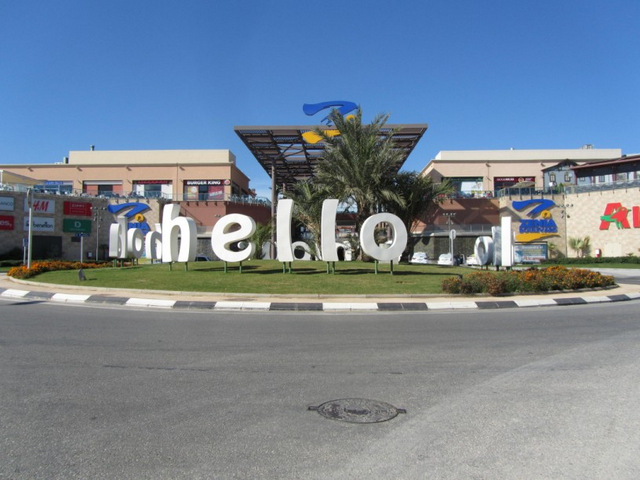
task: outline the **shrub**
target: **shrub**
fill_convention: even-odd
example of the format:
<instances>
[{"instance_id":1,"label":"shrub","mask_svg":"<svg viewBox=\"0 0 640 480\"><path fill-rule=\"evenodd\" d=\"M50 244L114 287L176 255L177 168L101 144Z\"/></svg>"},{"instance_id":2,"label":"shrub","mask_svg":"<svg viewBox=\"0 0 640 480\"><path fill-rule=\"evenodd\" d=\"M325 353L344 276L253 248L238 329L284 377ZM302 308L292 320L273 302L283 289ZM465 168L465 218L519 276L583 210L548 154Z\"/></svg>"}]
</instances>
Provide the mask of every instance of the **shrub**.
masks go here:
<instances>
[{"instance_id":1,"label":"shrub","mask_svg":"<svg viewBox=\"0 0 640 480\"><path fill-rule=\"evenodd\" d=\"M450 277L443 280L442 287L443 291L453 294L457 294L461 293L462 289L462 277Z\"/></svg>"},{"instance_id":2,"label":"shrub","mask_svg":"<svg viewBox=\"0 0 640 480\"><path fill-rule=\"evenodd\" d=\"M605 275L586 269L567 268L563 266L555 266L546 268L533 268L526 270L513 270L498 272L481 271L471 273L460 278L450 278L443 281L442 288L445 293L467 294L486 293L494 296L509 293L542 292L553 290L573 290L583 288L594 288L610 286L615 283L613 277Z\"/></svg>"},{"instance_id":3,"label":"shrub","mask_svg":"<svg viewBox=\"0 0 640 480\"><path fill-rule=\"evenodd\" d=\"M51 261L39 261L32 263L31 269L24 266L13 267L8 271L7 275L19 279L26 279L48 271L61 270L70 270L100 268L111 266L111 263L90 263L66 261L53 260Z\"/></svg>"}]
</instances>

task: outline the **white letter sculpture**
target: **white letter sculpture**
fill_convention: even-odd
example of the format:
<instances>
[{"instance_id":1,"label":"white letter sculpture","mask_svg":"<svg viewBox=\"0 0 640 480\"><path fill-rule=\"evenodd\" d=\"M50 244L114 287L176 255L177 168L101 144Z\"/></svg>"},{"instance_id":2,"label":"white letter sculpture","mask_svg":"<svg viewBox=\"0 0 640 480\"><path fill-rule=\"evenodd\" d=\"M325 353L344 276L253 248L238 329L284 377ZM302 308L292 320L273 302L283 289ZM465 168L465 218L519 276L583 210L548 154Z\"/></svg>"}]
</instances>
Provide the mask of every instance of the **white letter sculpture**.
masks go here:
<instances>
[{"instance_id":1,"label":"white letter sculpture","mask_svg":"<svg viewBox=\"0 0 640 480\"><path fill-rule=\"evenodd\" d=\"M228 248L231 243L238 242L250 238L256 230L256 223L252 218L241 214L230 214L221 218L213 227L211 238L211 244L213 252L222 260L226 262L241 262L250 258L253 254L255 250L255 244L251 241L246 248L236 252L232 251ZM231 232L228 230L237 225L241 226L238 230Z\"/></svg>"},{"instance_id":2,"label":"white letter sculpture","mask_svg":"<svg viewBox=\"0 0 640 480\"><path fill-rule=\"evenodd\" d=\"M481 236L476 239L474 247L474 253L480 265L489 265L492 261L494 257L494 243L492 238L487 236Z\"/></svg>"},{"instance_id":3,"label":"white letter sculpture","mask_svg":"<svg viewBox=\"0 0 640 480\"><path fill-rule=\"evenodd\" d=\"M399 258L405 249L408 241L408 237L406 228L400 218L393 214L387 213L378 213L366 219L362 226L360 234L360 242L364 253L379 261L390 261ZM393 241L389 248L384 248L378 245L375 240L375 227L380 223L389 223L393 230Z\"/></svg>"},{"instance_id":4,"label":"white letter sculpture","mask_svg":"<svg viewBox=\"0 0 640 480\"><path fill-rule=\"evenodd\" d=\"M513 263L513 248L511 224L511 218L507 216L501 218L501 227L492 227L492 237L484 236L477 238L474 247L474 252L481 266L492 264L496 266L512 267Z\"/></svg>"},{"instance_id":5,"label":"white letter sculpture","mask_svg":"<svg viewBox=\"0 0 640 480\"><path fill-rule=\"evenodd\" d=\"M509 267L513 265L512 231L511 226L511 217L507 216L501 217L501 248L502 258L501 262L502 266Z\"/></svg>"},{"instance_id":6,"label":"white letter sculpture","mask_svg":"<svg viewBox=\"0 0 640 480\"><path fill-rule=\"evenodd\" d=\"M194 219L179 216L180 208L179 204L166 204L163 210L162 233L162 262L167 263L175 261L180 262L194 261L197 247L197 229Z\"/></svg>"},{"instance_id":7,"label":"white letter sculpture","mask_svg":"<svg viewBox=\"0 0 640 480\"><path fill-rule=\"evenodd\" d=\"M142 255L144 250L144 235L140 228L132 228L127 231L127 256L130 258L135 258L139 259Z\"/></svg>"},{"instance_id":8,"label":"white letter sculpture","mask_svg":"<svg viewBox=\"0 0 640 480\"><path fill-rule=\"evenodd\" d=\"M117 223L110 224L109 235L109 257L117 258L126 259L127 241L127 219L123 216L117 216Z\"/></svg>"},{"instance_id":9,"label":"white letter sculpture","mask_svg":"<svg viewBox=\"0 0 640 480\"><path fill-rule=\"evenodd\" d=\"M158 260L162 258L161 224L155 224L156 231L149 231L145 237L145 251L147 259L154 260Z\"/></svg>"},{"instance_id":10,"label":"white letter sculpture","mask_svg":"<svg viewBox=\"0 0 640 480\"><path fill-rule=\"evenodd\" d=\"M338 201L337 199L325 199L322 205L321 228L321 256L323 261L328 262L334 262L339 260L338 253L338 246L335 239L336 213L337 213Z\"/></svg>"},{"instance_id":11,"label":"white letter sculpture","mask_svg":"<svg viewBox=\"0 0 640 480\"><path fill-rule=\"evenodd\" d=\"M281 199L277 205L277 230L276 234L277 260L283 263L294 261L293 249L291 239L291 222L292 216L293 200L289 199Z\"/></svg>"}]
</instances>

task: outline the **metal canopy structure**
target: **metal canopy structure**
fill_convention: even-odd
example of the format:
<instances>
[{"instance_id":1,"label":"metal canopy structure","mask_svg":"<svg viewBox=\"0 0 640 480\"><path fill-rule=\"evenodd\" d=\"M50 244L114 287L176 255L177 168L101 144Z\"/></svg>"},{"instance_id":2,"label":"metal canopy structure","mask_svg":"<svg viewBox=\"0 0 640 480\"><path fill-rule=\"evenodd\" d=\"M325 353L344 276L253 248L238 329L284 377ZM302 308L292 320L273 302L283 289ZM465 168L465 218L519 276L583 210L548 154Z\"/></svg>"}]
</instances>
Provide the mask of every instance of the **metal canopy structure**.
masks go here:
<instances>
[{"instance_id":1,"label":"metal canopy structure","mask_svg":"<svg viewBox=\"0 0 640 480\"><path fill-rule=\"evenodd\" d=\"M315 167L321 159L324 151L324 142L308 143L303 137L304 132L311 132L318 128L331 131L333 127L301 126L235 126L234 130L270 177L273 185L282 186L289 188L298 181L310 178L314 175ZM428 124L410 124L408 125L386 125L380 134L381 138L392 135L395 146L403 152L402 160L398 166L398 171L406 160L428 128Z\"/></svg>"}]
</instances>

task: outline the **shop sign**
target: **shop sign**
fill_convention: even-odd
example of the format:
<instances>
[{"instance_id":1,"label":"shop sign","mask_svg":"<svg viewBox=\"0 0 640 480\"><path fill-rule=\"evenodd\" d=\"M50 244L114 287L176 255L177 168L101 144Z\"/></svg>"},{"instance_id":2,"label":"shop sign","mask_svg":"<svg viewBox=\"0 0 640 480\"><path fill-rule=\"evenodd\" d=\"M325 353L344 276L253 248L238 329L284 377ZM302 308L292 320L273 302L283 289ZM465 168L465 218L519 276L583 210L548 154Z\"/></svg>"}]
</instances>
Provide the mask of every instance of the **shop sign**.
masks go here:
<instances>
[{"instance_id":1,"label":"shop sign","mask_svg":"<svg viewBox=\"0 0 640 480\"><path fill-rule=\"evenodd\" d=\"M14 197L0 197L0 211L13 211L14 209Z\"/></svg>"},{"instance_id":2,"label":"shop sign","mask_svg":"<svg viewBox=\"0 0 640 480\"><path fill-rule=\"evenodd\" d=\"M558 229L557 225L553 219L550 209L556 206L552 200L544 199L532 199L528 200L511 202L514 210L521 212L533 207L527 214L530 218L525 218L521 219L519 229L516 235L516 241L526 243L545 238L558 235Z\"/></svg>"},{"instance_id":3,"label":"shop sign","mask_svg":"<svg viewBox=\"0 0 640 480\"><path fill-rule=\"evenodd\" d=\"M632 228L629 222L628 216L629 210L628 208L623 206L620 202L615 202L613 203L608 203L603 214L600 218L601 221L599 229L602 230L608 230L611 223L615 223L617 229L628 229ZM634 206L631 208L632 216L632 222L633 228L640 228L640 206Z\"/></svg>"},{"instance_id":4,"label":"shop sign","mask_svg":"<svg viewBox=\"0 0 640 480\"><path fill-rule=\"evenodd\" d=\"M65 201L63 206L65 215L84 216L92 216L92 204L87 202L81 202Z\"/></svg>"},{"instance_id":5,"label":"shop sign","mask_svg":"<svg viewBox=\"0 0 640 480\"><path fill-rule=\"evenodd\" d=\"M0 230L14 230L14 217L12 216L4 215L0 215Z\"/></svg>"},{"instance_id":6,"label":"shop sign","mask_svg":"<svg viewBox=\"0 0 640 480\"><path fill-rule=\"evenodd\" d=\"M535 182L535 177L495 177L493 181L503 183L512 182L516 183L525 182Z\"/></svg>"},{"instance_id":7,"label":"shop sign","mask_svg":"<svg viewBox=\"0 0 640 480\"><path fill-rule=\"evenodd\" d=\"M169 184L172 182L168 180L137 180L133 182L133 183L137 185L156 185L160 184L161 185Z\"/></svg>"},{"instance_id":8,"label":"shop sign","mask_svg":"<svg viewBox=\"0 0 640 480\"><path fill-rule=\"evenodd\" d=\"M185 181L185 185L188 186L201 186L199 185L208 186L222 186L224 182L223 180L218 179L215 179L211 180L189 180Z\"/></svg>"},{"instance_id":9,"label":"shop sign","mask_svg":"<svg viewBox=\"0 0 640 480\"><path fill-rule=\"evenodd\" d=\"M533 243L529 244L518 244L514 245L514 257L515 263L539 263L542 261L547 259L548 247L547 243Z\"/></svg>"},{"instance_id":10,"label":"shop sign","mask_svg":"<svg viewBox=\"0 0 640 480\"><path fill-rule=\"evenodd\" d=\"M124 218L127 219L128 223L127 227L131 229L134 228L139 228L144 234L148 233L151 229L143 214L145 212L151 209L151 207L145 203L135 202L131 202L122 204L109 205L107 209L111 214L121 214L124 212Z\"/></svg>"},{"instance_id":11,"label":"shop sign","mask_svg":"<svg viewBox=\"0 0 640 480\"><path fill-rule=\"evenodd\" d=\"M63 232L70 233L90 233L92 221L90 220L68 219L63 219Z\"/></svg>"},{"instance_id":12,"label":"shop sign","mask_svg":"<svg viewBox=\"0 0 640 480\"><path fill-rule=\"evenodd\" d=\"M55 200L43 199L34 198L32 202L32 209L33 213L38 213L55 214ZM25 196L24 205L24 210L25 212L29 211L29 207L28 202Z\"/></svg>"},{"instance_id":13,"label":"shop sign","mask_svg":"<svg viewBox=\"0 0 640 480\"><path fill-rule=\"evenodd\" d=\"M55 228L55 221L53 218L41 217L32 217L32 231L45 232L54 232ZM29 230L29 217L25 215L24 220L24 230L27 231Z\"/></svg>"}]
</instances>

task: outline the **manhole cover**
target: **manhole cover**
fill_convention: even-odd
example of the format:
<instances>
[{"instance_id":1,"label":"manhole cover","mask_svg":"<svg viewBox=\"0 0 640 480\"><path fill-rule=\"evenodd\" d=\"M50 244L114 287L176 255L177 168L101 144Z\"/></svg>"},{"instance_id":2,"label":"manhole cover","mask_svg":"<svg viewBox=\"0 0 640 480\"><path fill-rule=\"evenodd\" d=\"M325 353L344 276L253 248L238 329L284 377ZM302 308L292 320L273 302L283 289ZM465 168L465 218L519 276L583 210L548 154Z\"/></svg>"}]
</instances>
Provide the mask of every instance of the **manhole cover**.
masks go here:
<instances>
[{"instance_id":1,"label":"manhole cover","mask_svg":"<svg viewBox=\"0 0 640 480\"><path fill-rule=\"evenodd\" d=\"M381 401L357 398L348 398L329 401L317 406L312 406L308 407L309 410L316 411L323 416L327 418L353 423L377 423L391 420L401 413L406 413L406 410L397 408L390 404Z\"/></svg>"}]
</instances>

